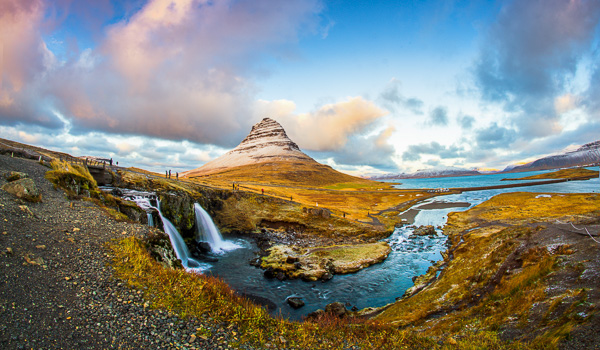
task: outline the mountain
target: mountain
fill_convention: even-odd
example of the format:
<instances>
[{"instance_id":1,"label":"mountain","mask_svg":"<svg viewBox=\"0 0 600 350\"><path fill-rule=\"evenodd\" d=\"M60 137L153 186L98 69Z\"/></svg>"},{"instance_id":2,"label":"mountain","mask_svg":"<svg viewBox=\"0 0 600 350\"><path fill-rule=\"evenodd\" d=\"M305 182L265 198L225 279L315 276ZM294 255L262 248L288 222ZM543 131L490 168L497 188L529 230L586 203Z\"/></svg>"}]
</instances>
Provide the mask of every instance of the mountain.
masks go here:
<instances>
[{"instance_id":1,"label":"mountain","mask_svg":"<svg viewBox=\"0 0 600 350\"><path fill-rule=\"evenodd\" d=\"M345 182L370 182L367 180L341 173L328 166L319 163L301 151L299 147L289 138L281 125L276 120L265 118L253 126L250 132L238 146L221 156L209 162L198 168L181 173L181 176L189 178L211 177L226 181L249 181L275 183L291 183L317 186Z\"/></svg>"},{"instance_id":2,"label":"mountain","mask_svg":"<svg viewBox=\"0 0 600 350\"><path fill-rule=\"evenodd\" d=\"M562 153L564 154L553 155L541 158L527 164L507 167L504 171L507 172L513 172L530 171L552 169L572 167L597 165L600 161L600 141L595 141L584 145L573 151Z\"/></svg>"},{"instance_id":3,"label":"mountain","mask_svg":"<svg viewBox=\"0 0 600 350\"><path fill-rule=\"evenodd\" d=\"M470 170L452 167L446 168L420 169L413 173L407 174L408 173L395 174L379 175L381 176L370 177L371 180L389 180L400 179L423 178L435 178L444 177L463 176L480 175L481 173L475 170Z\"/></svg>"}]
</instances>

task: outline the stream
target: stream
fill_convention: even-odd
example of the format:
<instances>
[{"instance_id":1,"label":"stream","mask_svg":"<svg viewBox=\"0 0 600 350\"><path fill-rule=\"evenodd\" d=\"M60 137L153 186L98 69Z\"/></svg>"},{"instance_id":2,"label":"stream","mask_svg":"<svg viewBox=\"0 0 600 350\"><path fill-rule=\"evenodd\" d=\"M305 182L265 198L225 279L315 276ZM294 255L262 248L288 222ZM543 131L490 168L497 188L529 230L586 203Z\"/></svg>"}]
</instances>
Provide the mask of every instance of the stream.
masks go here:
<instances>
[{"instance_id":1,"label":"stream","mask_svg":"<svg viewBox=\"0 0 600 350\"><path fill-rule=\"evenodd\" d=\"M436 237L412 236L412 231L415 226L430 225L441 228L446 222L448 213L455 211L464 211L500 193L515 192L515 189L493 189L495 190L475 191L435 197L418 203L411 208L418 211L413 226L405 226L398 228L386 240L393 250L385 261L352 274L336 275L329 281L306 282L301 280L286 280L268 279L264 277L262 269L250 265L249 261L256 258L258 249L252 239L242 236L224 236L224 242L232 248L228 250L215 252L216 262L202 263L201 267L202 273L215 275L221 278L235 290L243 294L260 299L266 299L276 306L275 313L295 321L318 309L323 309L327 304L338 301L345 303L348 309L353 308L379 307L393 302L404 294L405 290L413 286L412 277L425 273L434 262L442 259L440 252L446 250L446 238L438 228ZM600 179L584 180L520 188L516 191L548 193L577 193L598 192L600 188ZM421 182L427 183L427 188L460 187L461 178L467 188L473 183L474 177L402 180L406 182L397 187L413 186L418 189ZM295 310L285 302L288 297L300 297L306 305ZM431 209L433 202L445 202L444 209ZM494 180L499 181L500 177L487 175L486 181ZM527 176L536 173L520 173L519 176Z\"/></svg>"}]
</instances>

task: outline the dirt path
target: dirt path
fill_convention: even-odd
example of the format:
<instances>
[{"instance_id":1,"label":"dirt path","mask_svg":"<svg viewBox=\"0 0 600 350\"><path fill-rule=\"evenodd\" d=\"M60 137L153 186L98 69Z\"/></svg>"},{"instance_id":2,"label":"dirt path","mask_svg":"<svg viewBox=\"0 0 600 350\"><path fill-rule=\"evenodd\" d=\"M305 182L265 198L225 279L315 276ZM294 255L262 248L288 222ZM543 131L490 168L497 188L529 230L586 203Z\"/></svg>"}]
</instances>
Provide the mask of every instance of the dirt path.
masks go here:
<instances>
[{"instance_id":1,"label":"dirt path","mask_svg":"<svg viewBox=\"0 0 600 350\"><path fill-rule=\"evenodd\" d=\"M34 180L43 195L42 203L25 203L0 189L0 320L0 349L130 349L225 348L232 331L210 319L183 319L170 312L151 308L142 297L142 292L130 289L126 284L113 277L107 242L132 235L141 237L156 229L137 224L116 222L90 201L69 201L61 190L56 190L43 176L48 169L31 160L0 155L0 186L6 183L4 174L9 171L24 171ZM192 336L200 326L210 330L213 336L205 340Z\"/></svg>"}]
</instances>

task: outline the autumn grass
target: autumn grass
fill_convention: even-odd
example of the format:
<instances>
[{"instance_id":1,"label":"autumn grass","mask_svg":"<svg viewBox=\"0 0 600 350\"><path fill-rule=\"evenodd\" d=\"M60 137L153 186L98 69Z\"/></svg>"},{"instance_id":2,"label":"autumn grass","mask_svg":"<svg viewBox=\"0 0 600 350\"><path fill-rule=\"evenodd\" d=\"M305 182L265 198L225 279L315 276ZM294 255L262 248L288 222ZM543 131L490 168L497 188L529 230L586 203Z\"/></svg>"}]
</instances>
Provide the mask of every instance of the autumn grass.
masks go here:
<instances>
[{"instance_id":1,"label":"autumn grass","mask_svg":"<svg viewBox=\"0 0 600 350\"><path fill-rule=\"evenodd\" d=\"M514 180L527 180L550 179L563 179L584 178L588 179L598 177L598 171L596 171L584 168L572 168L570 169L562 169L557 171L551 172L519 178L507 179L502 179L510 181Z\"/></svg>"},{"instance_id":2,"label":"autumn grass","mask_svg":"<svg viewBox=\"0 0 600 350\"><path fill-rule=\"evenodd\" d=\"M456 224L467 222L487 221L489 222L493 221L511 224L530 222L537 222L560 219L566 220L577 219L577 215L581 215L587 213L596 213L600 212L598 205L600 198L599 194L547 194L551 197L541 197L539 193L516 192L514 193L507 193L498 195L466 212L466 214L458 214Z\"/></svg>"},{"instance_id":3,"label":"autumn grass","mask_svg":"<svg viewBox=\"0 0 600 350\"><path fill-rule=\"evenodd\" d=\"M188 178L199 184L226 189L232 189L233 184L239 185L241 190L261 194L263 190L266 195L295 202L307 207L324 207L330 210L336 215L351 220L369 222L373 221L370 215L379 217L378 213L401 205L416 198L420 194L421 200L431 196L424 191L408 191L395 189L391 183L379 182L360 178L338 172L327 166L313 162L276 162L274 163L262 163L246 166L230 168L222 171L201 176L192 176ZM390 229L398 222L397 218L387 215L380 218L382 224Z\"/></svg>"},{"instance_id":4,"label":"autumn grass","mask_svg":"<svg viewBox=\"0 0 600 350\"><path fill-rule=\"evenodd\" d=\"M56 186L64 189L69 197L75 197L79 195L81 190L86 190L93 194L98 195L99 191L95 180L84 165L73 164L56 159L51 162L51 167L53 170L46 172L45 177Z\"/></svg>"},{"instance_id":5,"label":"autumn grass","mask_svg":"<svg viewBox=\"0 0 600 350\"><path fill-rule=\"evenodd\" d=\"M531 237L545 226L531 227L532 223L560 220L575 222L599 215L598 206L600 198L597 194L552 194L550 198L540 196L536 193L510 193L497 196L465 212L451 213L444 231L449 236L450 248L444 255L445 260L437 263L424 275L417 278L414 284L422 288L390 306L376 318L381 321L420 331L427 331L427 335L438 336L453 334L460 348L472 348L462 341L468 339L473 331L495 333L509 326L516 329L522 329L524 343L511 343L511 347L554 349L582 320L576 307L586 299L586 291L568 289L561 295L549 297L548 291L551 276L561 269L578 269L559 263L575 252L569 245L563 244L549 248L532 242ZM530 314L536 305L546 311L545 317ZM552 311L564 304L570 306L557 317ZM531 317L537 317L537 321L532 323ZM491 348L497 347L497 343L492 343ZM435 278L442 266L441 274Z\"/></svg>"},{"instance_id":6,"label":"autumn grass","mask_svg":"<svg viewBox=\"0 0 600 350\"><path fill-rule=\"evenodd\" d=\"M249 343L256 346L269 346L277 348L316 349L345 349L353 346L364 349L429 349L439 347L433 340L401 330L391 326L374 322L349 318L345 319L326 317L315 322L293 322L269 315L267 311L235 293L222 281L214 277L190 273L180 270L164 268L149 255L143 242L133 237L109 244L114 256L112 264L118 277L125 280L133 287L144 291L144 298L152 303L152 307L168 309L183 316L208 317L216 323L227 322L236 326L239 332L236 344ZM199 335L207 335L203 330L199 330Z\"/></svg>"}]
</instances>

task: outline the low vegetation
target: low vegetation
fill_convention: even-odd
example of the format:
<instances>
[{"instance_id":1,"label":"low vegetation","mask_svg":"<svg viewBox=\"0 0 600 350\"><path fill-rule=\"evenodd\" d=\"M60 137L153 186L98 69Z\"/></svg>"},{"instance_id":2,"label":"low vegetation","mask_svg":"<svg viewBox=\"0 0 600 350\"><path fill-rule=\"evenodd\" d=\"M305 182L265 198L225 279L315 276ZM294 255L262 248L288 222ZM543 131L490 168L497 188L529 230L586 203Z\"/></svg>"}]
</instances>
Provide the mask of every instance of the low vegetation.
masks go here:
<instances>
[{"instance_id":1,"label":"low vegetation","mask_svg":"<svg viewBox=\"0 0 600 350\"><path fill-rule=\"evenodd\" d=\"M588 289L575 279L558 276L579 276L591 261L581 264L580 250L589 247L586 241L578 248L556 240L556 235L548 235L544 222L586 222L598 220L600 197L596 194L565 194L543 195L532 193L510 193L497 196L482 204L462 213L450 213L445 231L452 245L444 255L444 260L437 263L426 274L415 281L416 288L408 291L406 297L388 307L376 319L417 331L427 331L428 335L445 337L451 335L457 339L468 338L473 331L497 332L507 339L523 341L529 348L554 348L578 325L596 311L585 304L588 299Z\"/></svg>"},{"instance_id":2,"label":"low vegetation","mask_svg":"<svg viewBox=\"0 0 600 350\"><path fill-rule=\"evenodd\" d=\"M162 266L150 256L143 242L131 237L112 244L110 248L114 254L113 263L117 276L127 281L133 287L143 291L145 297L154 307L165 308L179 313L184 316L208 317L217 322L226 322L237 331L236 343L230 345L235 347L246 342L260 347L310 349L345 349L355 347L366 349L391 349L440 348L439 344L432 339L401 330L395 327L371 321L349 318L342 319L331 316L327 316L313 322L293 322L269 315L265 309L236 294L222 281L214 277L188 273L180 269L169 269ZM477 340L474 344L486 344L489 338ZM202 338L204 330L198 330L198 336ZM492 340L496 345L498 340Z\"/></svg>"},{"instance_id":3,"label":"low vegetation","mask_svg":"<svg viewBox=\"0 0 600 350\"><path fill-rule=\"evenodd\" d=\"M56 186L65 190L70 197L82 196L89 197L93 194L98 194L99 192L96 182L84 165L73 164L56 159L51 162L51 166L53 170L46 172L46 178Z\"/></svg>"},{"instance_id":4,"label":"low vegetation","mask_svg":"<svg viewBox=\"0 0 600 350\"><path fill-rule=\"evenodd\" d=\"M510 179L503 179L503 181L520 180L532 180L555 179L586 179L597 178L600 172L584 168L572 168L570 169L562 169L557 171L544 173L530 176L526 177Z\"/></svg>"}]
</instances>

